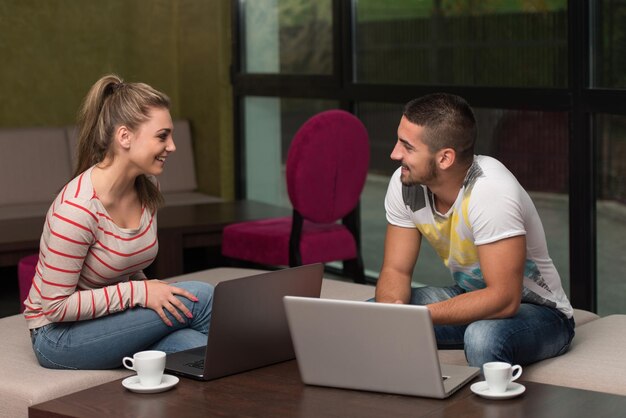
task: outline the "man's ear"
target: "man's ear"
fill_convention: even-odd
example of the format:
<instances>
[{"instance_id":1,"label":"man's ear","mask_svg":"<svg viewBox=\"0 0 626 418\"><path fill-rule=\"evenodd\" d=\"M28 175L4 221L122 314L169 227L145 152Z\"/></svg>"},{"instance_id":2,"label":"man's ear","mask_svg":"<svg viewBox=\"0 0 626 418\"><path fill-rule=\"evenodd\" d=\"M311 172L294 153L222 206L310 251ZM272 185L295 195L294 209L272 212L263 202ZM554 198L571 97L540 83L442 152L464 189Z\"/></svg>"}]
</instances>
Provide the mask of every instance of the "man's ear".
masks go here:
<instances>
[{"instance_id":1,"label":"man's ear","mask_svg":"<svg viewBox=\"0 0 626 418\"><path fill-rule=\"evenodd\" d=\"M123 125L116 129L115 138L116 141L122 149L130 149L132 132L125 126Z\"/></svg>"},{"instance_id":2,"label":"man's ear","mask_svg":"<svg viewBox=\"0 0 626 418\"><path fill-rule=\"evenodd\" d=\"M437 154L437 162L440 169L444 170L450 168L454 164L456 157L456 153L454 149L450 148L445 148L440 150Z\"/></svg>"}]
</instances>

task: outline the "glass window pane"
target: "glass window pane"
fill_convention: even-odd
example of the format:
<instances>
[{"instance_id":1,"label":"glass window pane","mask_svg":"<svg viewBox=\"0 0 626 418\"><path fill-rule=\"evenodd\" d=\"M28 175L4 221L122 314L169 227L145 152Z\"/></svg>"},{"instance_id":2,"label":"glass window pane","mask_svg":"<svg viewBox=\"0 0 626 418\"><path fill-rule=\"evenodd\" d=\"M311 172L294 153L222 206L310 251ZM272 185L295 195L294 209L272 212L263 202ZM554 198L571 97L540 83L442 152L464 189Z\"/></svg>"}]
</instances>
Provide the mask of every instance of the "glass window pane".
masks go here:
<instances>
[{"instance_id":1,"label":"glass window pane","mask_svg":"<svg viewBox=\"0 0 626 418\"><path fill-rule=\"evenodd\" d=\"M496 157L508 167L530 194L537 208L547 235L550 254L561 276L565 291L569 292L569 250L568 167L568 120L567 113L518 111L476 108L475 112L479 131L476 153ZM370 137L371 155L370 170L362 199L362 244L366 269L377 275L382 265L384 239L386 227L384 200L389 178L398 165L389 158L397 136L396 132L403 106L395 104L359 103L358 114L368 130ZM426 243L422 248L413 276L414 284L447 285L451 283L451 277L434 250Z\"/></svg>"},{"instance_id":2,"label":"glass window pane","mask_svg":"<svg viewBox=\"0 0 626 418\"><path fill-rule=\"evenodd\" d=\"M598 195L596 203L597 215L597 271L598 312L601 316L618 313L626 314L626 284L623 279L626 275L626 214L626 116L599 115L596 119L597 135L599 146L599 154L598 170L599 174Z\"/></svg>"},{"instance_id":3,"label":"glass window pane","mask_svg":"<svg viewBox=\"0 0 626 418\"><path fill-rule=\"evenodd\" d=\"M332 74L332 0L318 0L314 1L298 0L256 0L250 1L240 0L242 34L242 70L247 73L294 74Z\"/></svg>"},{"instance_id":4,"label":"glass window pane","mask_svg":"<svg viewBox=\"0 0 626 418\"><path fill-rule=\"evenodd\" d=\"M417 2L409 1L354 0L356 12L355 26L356 80L365 83L411 83L415 84L532 87L568 87L567 0L552 0L536 2L499 0L481 2L466 0L454 1L430 0Z\"/></svg>"},{"instance_id":5,"label":"glass window pane","mask_svg":"<svg viewBox=\"0 0 626 418\"><path fill-rule=\"evenodd\" d=\"M287 207L291 207L286 191L285 170L285 162L289 146L294 135L301 125L309 118L322 111L337 108L339 104L335 101L279 98L269 97L255 97L249 96L244 99L244 116L245 148L246 198Z\"/></svg>"},{"instance_id":6,"label":"glass window pane","mask_svg":"<svg viewBox=\"0 0 626 418\"><path fill-rule=\"evenodd\" d=\"M624 29L624 20L626 16L626 0L598 0L591 2L592 8L592 50L592 85L596 87L617 88L626 88L626 33Z\"/></svg>"}]
</instances>

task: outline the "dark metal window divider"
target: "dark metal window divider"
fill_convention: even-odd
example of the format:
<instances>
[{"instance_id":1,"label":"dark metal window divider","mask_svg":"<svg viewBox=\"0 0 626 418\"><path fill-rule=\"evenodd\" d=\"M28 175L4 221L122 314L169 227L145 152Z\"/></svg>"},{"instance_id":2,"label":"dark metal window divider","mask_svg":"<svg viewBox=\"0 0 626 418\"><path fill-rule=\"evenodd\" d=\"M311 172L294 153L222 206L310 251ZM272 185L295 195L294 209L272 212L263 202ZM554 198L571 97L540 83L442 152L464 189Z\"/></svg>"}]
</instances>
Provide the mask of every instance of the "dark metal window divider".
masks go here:
<instances>
[{"instance_id":1,"label":"dark metal window divider","mask_svg":"<svg viewBox=\"0 0 626 418\"><path fill-rule=\"evenodd\" d=\"M570 143L569 148L569 203L570 299L576 308L597 311L596 288L597 284L595 186L597 158L593 121L593 115L597 112L626 115L626 90L590 88L590 0L568 0L568 12L569 88L522 88L449 85L403 85L371 84L354 81L354 21L352 0L333 0L333 75L252 74L244 73L241 66L241 13L239 0L232 0L233 53L232 77L234 101L236 173L236 195L240 198L245 196L245 167L244 154L243 99L247 96L329 99L338 100L341 108L356 112L358 103L364 101L395 103L401 104L415 97L437 91L446 91L464 96L473 107L569 112Z\"/></svg>"}]
</instances>

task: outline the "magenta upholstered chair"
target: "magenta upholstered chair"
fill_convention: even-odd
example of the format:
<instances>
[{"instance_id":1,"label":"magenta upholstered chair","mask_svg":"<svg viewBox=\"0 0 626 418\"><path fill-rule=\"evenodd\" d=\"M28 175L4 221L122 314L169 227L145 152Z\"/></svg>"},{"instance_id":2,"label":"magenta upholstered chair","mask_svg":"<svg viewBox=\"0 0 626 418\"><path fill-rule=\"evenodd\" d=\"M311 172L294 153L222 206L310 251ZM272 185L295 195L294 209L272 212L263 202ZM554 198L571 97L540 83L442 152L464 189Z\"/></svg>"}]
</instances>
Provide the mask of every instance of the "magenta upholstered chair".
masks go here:
<instances>
[{"instance_id":1,"label":"magenta upholstered chair","mask_svg":"<svg viewBox=\"0 0 626 418\"><path fill-rule=\"evenodd\" d=\"M39 254L33 254L21 258L18 262L18 282L20 302L20 313L24 311L24 301L28 296L36 270L36 268L39 258Z\"/></svg>"},{"instance_id":2,"label":"magenta upholstered chair","mask_svg":"<svg viewBox=\"0 0 626 418\"><path fill-rule=\"evenodd\" d=\"M358 282L364 282L364 271L360 248L360 222L359 201L366 179L370 154L367 130L357 117L343 110L329 110L315 115L304 123L297 132L289 148L286 166L287 190L293 209L293 215L289 217L251 221L229 225L223 230L222 251L223 256L259 264L277 266L295 266L319 262L343 261L344 273Z\"/></svg>"}]
</instances>

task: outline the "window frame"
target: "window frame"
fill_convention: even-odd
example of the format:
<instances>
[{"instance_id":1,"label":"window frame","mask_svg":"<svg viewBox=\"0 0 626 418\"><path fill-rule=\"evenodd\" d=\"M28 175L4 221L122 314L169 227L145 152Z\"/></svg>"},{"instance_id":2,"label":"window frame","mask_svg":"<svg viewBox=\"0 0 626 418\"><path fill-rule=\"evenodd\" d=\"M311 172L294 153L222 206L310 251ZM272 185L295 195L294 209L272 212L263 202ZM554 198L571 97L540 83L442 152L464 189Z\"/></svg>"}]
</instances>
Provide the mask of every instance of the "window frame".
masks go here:
<instances>
[{"instance_id":1,"label":"window frame","mask_svg":"<svg viewBox=\"0 0 626 418\"><path fill-rule=\"evenodd\" d=\"M594 134L594 113L626 115L626 90L592 87L590 46L592 33L593 3L589 0L568 0L568 88L483 87L452 85L422 85L354 83L353 1L333 0L333 73L329 75L250 74L241 72L241 0L231 0L232 18L233 59L231 73L234 101L235 186L237 198L242 198L246 192L244 160L245 134L242 124L243 98L247 96L323 99L338 100L342 109L355 112L357 102L366 101L371 102L402 103L425 94L442 91L460 95L475 107L553 111L567 111L569 115L569 234L570 300L576 308L597 312L596 197L598 142Z\"/></svg>"}]
</instances>

